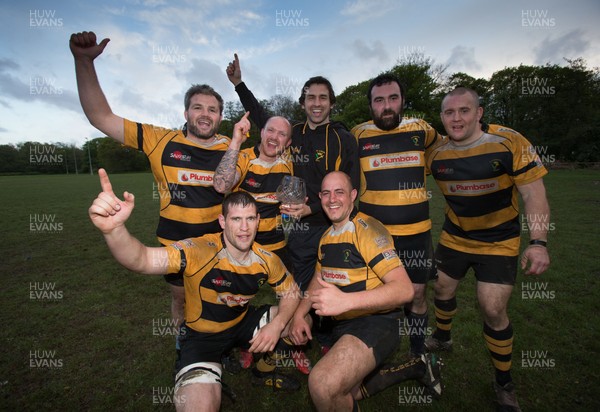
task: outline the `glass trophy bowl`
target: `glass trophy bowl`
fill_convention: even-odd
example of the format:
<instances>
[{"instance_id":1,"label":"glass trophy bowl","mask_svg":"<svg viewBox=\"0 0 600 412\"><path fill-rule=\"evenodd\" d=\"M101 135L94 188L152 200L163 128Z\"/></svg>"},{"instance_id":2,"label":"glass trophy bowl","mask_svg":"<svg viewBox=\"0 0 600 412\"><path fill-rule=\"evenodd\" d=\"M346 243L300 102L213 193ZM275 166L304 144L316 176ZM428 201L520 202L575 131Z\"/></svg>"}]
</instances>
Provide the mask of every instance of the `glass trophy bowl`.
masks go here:
<instances>
[{"instance_id":1,"label":"glass trophy bowl","mask_svg":"<svg viewBox=\"0 0 600 412\"><path fill-rule=\"evenodd\" d=\"M306 193L306 188L305 183L303 179L295 176L287 175L283 177L283 178L279 186L276 191L276 196L279 201L284 204L292 204L305 203Z\"/></svg>"}]
</instances>

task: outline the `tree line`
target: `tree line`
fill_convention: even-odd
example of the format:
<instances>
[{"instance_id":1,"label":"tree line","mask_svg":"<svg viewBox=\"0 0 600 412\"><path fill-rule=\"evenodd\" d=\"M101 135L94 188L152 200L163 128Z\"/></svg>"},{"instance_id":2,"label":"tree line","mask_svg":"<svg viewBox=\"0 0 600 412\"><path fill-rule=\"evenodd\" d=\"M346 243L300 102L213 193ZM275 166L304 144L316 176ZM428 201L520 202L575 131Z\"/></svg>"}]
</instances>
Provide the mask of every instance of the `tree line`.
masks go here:
<instances>
[{"instance_id":1,"label":"tree line","mask_svg":"<svg viewBox=\"0 0 600 412\"><path fill-rule=\"evenodd\" d=\"M427 121L441 133L445 133L439 117L441 100L446 93L458 86L471 87L479 93L485 122L505 125L518 131L530 140L543 157L565 162L587 163L600 161L600 68L588 68L584 59L566 60L566 66L553 65L508 67L493 73L489 79L473 77L463 72L446 74L447 68L420 54L411 54L400 60L387 72L395 75L403 82L406 89L404 116L421 118ZM33 142L26 142L13 145L0 145L0 173L88 173L102 166L111 172L149 171L149 164L144 154L107 138L97 138L88 141L81 147L59 143L52 144ZM348 87L337 95L337 101L332 111L332 120L340 121L350 128L371 118L366 94L371 78ZM298 120L304 119L304 113L297 100L301 91L297 89L298 96L277 95L261 101L268 113ZM225 103L220 133L230 136L234 125L245 113L240 101ZM250 138L245 144L246 148L259 140L259 132L254 125Z\"/></svg>"}]
</instances>

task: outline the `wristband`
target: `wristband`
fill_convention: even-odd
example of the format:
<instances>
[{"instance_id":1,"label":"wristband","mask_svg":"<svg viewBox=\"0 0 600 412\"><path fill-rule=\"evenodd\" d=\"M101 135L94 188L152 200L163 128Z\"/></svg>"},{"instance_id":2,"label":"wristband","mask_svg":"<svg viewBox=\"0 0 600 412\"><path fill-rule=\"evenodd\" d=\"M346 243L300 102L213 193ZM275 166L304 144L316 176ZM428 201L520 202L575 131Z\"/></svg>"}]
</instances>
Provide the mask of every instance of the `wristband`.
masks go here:
<instances>
[{"instance_id":1,"label":"wristband","mask_svg":"<svg viewBox=\"0 0 600 412\"><path fill-rule=\"evenodd\" d=\"M529 241L529 245L538 245L540 246L547 247L547 242L542 240L534 239Z\"/></svg>"}]
</instances>

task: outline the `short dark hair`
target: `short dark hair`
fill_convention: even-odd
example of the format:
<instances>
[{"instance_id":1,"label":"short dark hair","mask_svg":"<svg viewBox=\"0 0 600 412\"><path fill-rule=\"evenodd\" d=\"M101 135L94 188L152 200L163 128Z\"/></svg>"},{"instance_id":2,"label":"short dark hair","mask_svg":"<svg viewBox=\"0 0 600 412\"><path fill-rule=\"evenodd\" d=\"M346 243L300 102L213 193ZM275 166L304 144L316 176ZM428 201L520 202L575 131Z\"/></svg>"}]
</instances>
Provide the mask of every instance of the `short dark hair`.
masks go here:
<instances>
[{"instance_id":1,"label":"short dark hair","mask_svg":"<svg viewBox=\"0 0 600 412\"><path fill-rule=\"evenodd\" d=\"M372 89L377 86L377 87L381 86L385 84L393 83L397 83L399 87L402 99L405 100L406 96L405 95L405 90L404 86L400 80L394 75L390 73L385 73L379 75L372 80L371 81L367 93L367 97L369 102L369 106L371 106Z\"/></svg>"},{"instance_id":2,"label":"short dark hair","mask_svg":"<svg viewBox=\"0 0 600 412\"><path fill-rule=\"evenodd\" d=\"M204 84L195 84L190 87L187 91L184 98L184 106L186 111L189 110L191 99L194 95L199 94L214 96L217 100L219 104L220 113L222 116L224 103L223 99L220 94L215 91L211 86Z\"/></svg>"},{"instance_id":3,"label":"short dark hair","mask_svg":"<svg viewBox=\"0 0 600 412\"><path fill-rule=\"evenodd\" d=\"M332 85L329 80L322 76L315 76L307 80L302 88L300 97L298 102L302 105L304 105L306 92L309 87L314 84L321 84L325 85L328 89L329 93L329 99L332 105L335 104L336 100L335 94Z\"/></svg>"},{"instance_id":4,"label":"short dark hair","mask_svg":"<svg viewBox=\"0 0 600 412\"><path fill-rule=\"evenodd\" d=\"M258 214L258 209L257 204L253 196L246 192L242 191L235 191L237 192L232 192L225 196L222 205L222 215L226 218L232 205L246 207L249 205L253 205Z\"/></svg>"},{"instance_id":5,"label":"short dark hair","mask_svg":"<svg viewBox=\"0 0 600 412\"><path fill-rule=\"evenodd\" d=\"M441 106L443 111L443 104L446 98L446 97L457 96L457 95L470 94L474 100L476 104L476 108L477 107L481 106L481 99L477 92L475 90L468 87L459 85L451 91L446 94L442 100Z\"/></svg>"}]
</instances>

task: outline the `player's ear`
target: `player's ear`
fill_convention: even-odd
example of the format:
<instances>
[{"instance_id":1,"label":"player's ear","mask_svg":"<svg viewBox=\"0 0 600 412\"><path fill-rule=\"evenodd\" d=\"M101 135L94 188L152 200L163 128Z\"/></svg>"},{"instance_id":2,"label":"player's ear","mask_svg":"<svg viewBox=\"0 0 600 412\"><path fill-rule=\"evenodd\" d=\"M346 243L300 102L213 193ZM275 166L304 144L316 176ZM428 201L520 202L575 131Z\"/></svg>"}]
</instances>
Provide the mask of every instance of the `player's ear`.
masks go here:
<instances>
[{"instance_id":1,"label":"player's ear","mask_svg":"<svg viewBox=\"0 0 600 412\"><path fill-rule=\"evenodd\" d=\"M220 225L223 230L225 229L225 217L221 214L219 214L218 219Z\"/></svg>"},{"instance_id":2,"label":"player's ear","mask_svg":"<svg viewBox=\"0 0 600 412\"><path fill-rule=\"evenodd\" d=\"M351 198L353 203L356 200L357 196L357 191L356 189L352 189L351 194Z\"/></svg>"}]
</instances>

